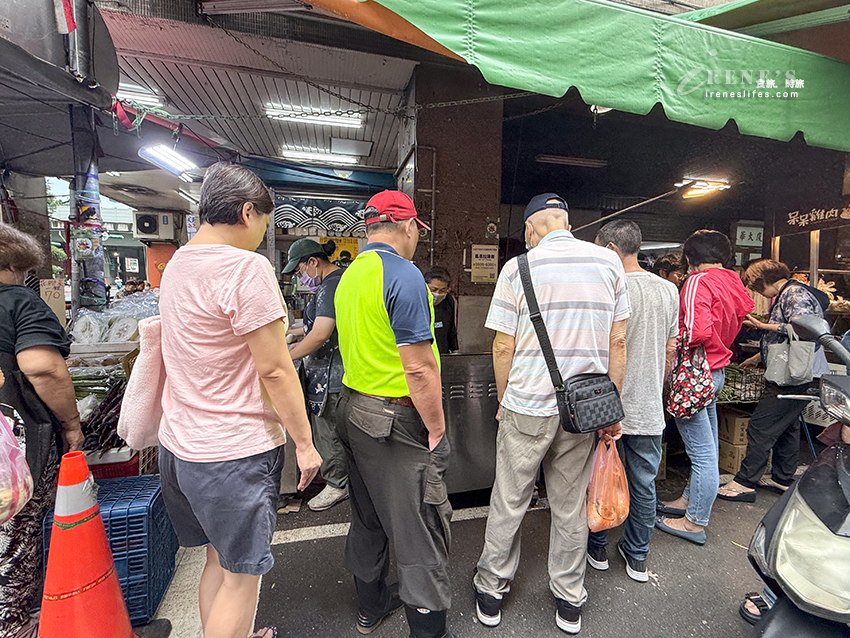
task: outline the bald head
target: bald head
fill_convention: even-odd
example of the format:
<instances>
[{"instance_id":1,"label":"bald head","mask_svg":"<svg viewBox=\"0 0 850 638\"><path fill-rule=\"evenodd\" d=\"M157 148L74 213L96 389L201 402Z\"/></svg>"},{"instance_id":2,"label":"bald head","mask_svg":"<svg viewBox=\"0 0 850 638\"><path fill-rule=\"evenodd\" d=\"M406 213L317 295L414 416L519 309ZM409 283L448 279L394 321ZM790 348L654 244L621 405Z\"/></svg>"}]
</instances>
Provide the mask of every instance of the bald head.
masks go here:
<instances>
[{"instance_id":1,"label":"bald head","mask_svg":"<svg viewBox=\"0 0 850 638\"><path fill-rule=\"evenodd\" d=\"M526 243L528 247L534 247L547 235L552 232L559 230L570 230L568 211L561 208L548 208L535 213L528 218L525 223L526 228L525 233Z\"/></svg>"}]
</instances>

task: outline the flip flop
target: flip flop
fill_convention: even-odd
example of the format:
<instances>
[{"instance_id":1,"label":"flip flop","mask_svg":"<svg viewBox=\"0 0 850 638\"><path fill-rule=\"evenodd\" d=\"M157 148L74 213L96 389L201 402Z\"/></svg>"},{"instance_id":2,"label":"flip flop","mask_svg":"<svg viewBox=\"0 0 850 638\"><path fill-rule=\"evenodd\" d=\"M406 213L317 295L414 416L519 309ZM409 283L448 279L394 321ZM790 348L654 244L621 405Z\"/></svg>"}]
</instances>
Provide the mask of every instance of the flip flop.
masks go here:
<instances>
[{"instance_id":1,"label":"flip flop","mask_svg":"<svg viewBox=\"0 0 850 638\"><path fill-rule=\"evenodd\" d=\"M698 545L704 545L706 542L706 534L704 530L697 532L690 532L676 529L667 525L664 517L658 517L655 524L655 527L664 532L691 542Z\"/></svg>"},{"instance_id":2,"label":"flip flop","mask_svg":"<svg viewBox=\"0 0 850 638\"><path fill-rule=\"evenodd\" d=\"M750 624L753 625L757 624L762 618L764 613L766 613L770 608L760 594L754 592L750 592L745 595L744 599L739 608L739 612L743 619ZM753 603L759 611L759 614L752 613L746 606L747 600Z\"/></svg>"},{"instance_id":3,"label":"flip flop","mask_svg":"<svg viewBox=\"0 0 850 638\"><path fill-rule=\"evenodd\" d=\"M752 503L756 501L756 494L755 490L744 491L729 487L724 485L719 488L717 495L718 499L734 502L741 502ZM733 493L731 494L722 494L719 490L726 490Z\"/></svg>"},{"instance_id":4,"label":"flip flop","mask_svg":"<svg viewBox=\"0 0 850 638\"><path fill-rule=\"evenodd\" d=\"M787 491L788 487L782 486L776 482L771 479L767 479L763 477L758 481L758 487L772 491L779 494L783 494Z\"/></svg>"},{"instance_id":5,"label":"flip flop","mask_svg":"<svg viewBox=\"0 0 850 638\"><path fill-rule=\"evenodd\" d=\"M264 627L254 632L250 638L278 638L278 631L276 627L267 626L269 627ZM273 633L268 634L269 630Z\"/></svg>"},{"instance_id":6,"label":"flip flop","mask_svg":"<svg viewBox=\"0 0 850 638\"><path fill-rule=\"evenodd\" d=\"M686 513L686 509L673 508L665 505L659 501L656 506L657 513L667 515L675 518L679 518L684 517Z\"/></svg>"}]
</instances>

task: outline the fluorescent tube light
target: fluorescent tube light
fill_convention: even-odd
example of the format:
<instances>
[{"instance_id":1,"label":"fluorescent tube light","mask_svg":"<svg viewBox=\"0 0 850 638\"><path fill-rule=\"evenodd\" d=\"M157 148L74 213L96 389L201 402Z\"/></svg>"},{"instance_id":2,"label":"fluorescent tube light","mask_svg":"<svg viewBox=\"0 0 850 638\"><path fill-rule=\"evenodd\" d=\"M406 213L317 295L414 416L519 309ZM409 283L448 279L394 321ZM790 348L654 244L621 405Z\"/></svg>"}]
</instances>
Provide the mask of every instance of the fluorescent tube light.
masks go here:
<instances>
[{"instance_id":1,"label":"fluorescent tube light","mask_svg":"<svg viewBox=\"0 0 850 638\"><path fill-rule=\"evenodd\" d=\"M104 173L108 176L113 177L120 177L120 172L116 171L107 171Z\"/></svg>"},{"instance_id":2,"label":"fluorescent tube light","mask_svg":"<svg viewBox=\"0 0 850 638\"><path fill-rule=\"evenodd\" d=\"M162 99L156 94L124 89L119 89L116 94L116 98L123 101L135 102L141 105L158 107L163 105Z\"/></svg>"},{"instance_id":3,"label":"fluorescent tube light","mask_svg":"<svg viewBox=\"0 0 850 638\"><path fill-rule=\"evenodd\" d=\"M146 160L164 170L178 176L185 181L190 182L192 177L185 175L187 172L198 168L198 166L190 160L165 144L158 144L156 145L143 147L138 152L139 157Z\"/></svg>"},{"instance_id":4,"label":"fluorescent tube light","mask_svg":"<svg viewBox=\"0 0 850 638\"><path fill-rule=\"evenodd\" d=\"M608 165L608 161L604 160L588 158L566 156L550 155L538 155L534 160L540 163L545 163L590 168L603 168Z\"/></svg>"},{"instance_id":5,"label":"fluorescent tube light","mask_svg":"<svg viewBox=\"0 0 850 638\"><path fill-rule=\"evenodd\" d=\"M318 151L307 151L283 149L282 154L283 158L299 161L347 165L355 165L359 163L359 158L355 156L330 153Z\"/></svg>"},{"instance_id":6,"label":"fluorescent tube light","mask_svg":"<svg viewBox=\"0 0 850 638\"><path fill-rule=\"evenodd\" d=\"M181 189L178 189L177 192L182 198L188 201L193 204L197 204L200 202L193 197Z\"/></svg>"},{"instance_id":7,"label":"fluorescent tube light","mask_svg":"<svg viewBox=\"0 0 850 638\"><path fill-rule=\"evenodd\" d=\"M339 115L318 111L307 110L296 107L284 105L280 107L266 107L265 111L267 116L275 119L290 122L299 122L309 124L350 128L361 128L363 125L363 120L360 116L350 115Z\"/></svg>"}]
</instances>

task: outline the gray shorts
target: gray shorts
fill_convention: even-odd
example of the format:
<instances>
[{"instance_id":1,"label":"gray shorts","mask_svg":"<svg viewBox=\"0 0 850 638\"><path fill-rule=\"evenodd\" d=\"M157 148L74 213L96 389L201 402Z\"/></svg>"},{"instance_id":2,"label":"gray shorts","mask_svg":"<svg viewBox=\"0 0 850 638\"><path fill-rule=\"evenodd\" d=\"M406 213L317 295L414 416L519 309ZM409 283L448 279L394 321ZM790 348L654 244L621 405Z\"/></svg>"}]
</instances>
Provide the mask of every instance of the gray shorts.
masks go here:
<instances>
[{"instance_id":1,"label":"gray shorts","mask_svg":"<svg viewBox=\"0 0 850 638\"><path fill-rule=\"evenodd\" d=\"M285 456L283 446L252 456L229 461L204 463L181 460L161 445L159 451L159 464L164 502L181 546L194 547L211 543L218 554L222 567L232 573L258 575L266 574L275 565L271 550L271 540L276 527L280 478Z\"/></svg>"}]
</instances>

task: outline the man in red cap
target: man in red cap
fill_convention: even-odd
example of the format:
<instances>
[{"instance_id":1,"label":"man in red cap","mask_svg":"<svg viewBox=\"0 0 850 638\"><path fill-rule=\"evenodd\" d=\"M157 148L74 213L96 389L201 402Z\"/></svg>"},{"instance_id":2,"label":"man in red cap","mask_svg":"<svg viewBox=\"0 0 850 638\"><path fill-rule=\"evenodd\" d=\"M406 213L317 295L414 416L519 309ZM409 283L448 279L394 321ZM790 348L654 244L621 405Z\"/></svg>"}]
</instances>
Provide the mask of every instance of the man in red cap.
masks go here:
<instances>
[{"instance_id":1,"label":"man in red cap","mask_svg":"<svg viewBox=\"0 0 850 638\"><path fill-rule=\"evenodd\" d=\"M446 613L452 599L447 570L451 510L443 477L450 454L443 413L438 349L433 334L433 307L431 295L420 271L411 263L421 230L431 230L419 220L412 200L400 191L385 191L371 198L364 213L369 243L343 274L335 296L337 327L345 372L340 403L340 436L348 461L352 520L345 551L346 568L354 575L360 610L357 627L362 634L371 633L389 613L404 604L412 638L449 638L453 635L446 628ZM399 586L386 586L391 543L396 554Z\"/></svg>"}]
</instances>

